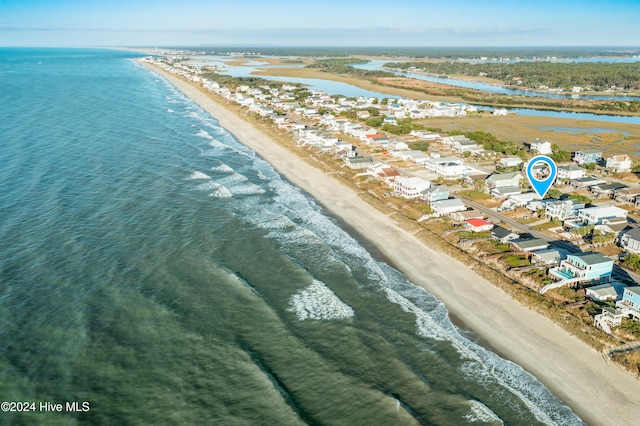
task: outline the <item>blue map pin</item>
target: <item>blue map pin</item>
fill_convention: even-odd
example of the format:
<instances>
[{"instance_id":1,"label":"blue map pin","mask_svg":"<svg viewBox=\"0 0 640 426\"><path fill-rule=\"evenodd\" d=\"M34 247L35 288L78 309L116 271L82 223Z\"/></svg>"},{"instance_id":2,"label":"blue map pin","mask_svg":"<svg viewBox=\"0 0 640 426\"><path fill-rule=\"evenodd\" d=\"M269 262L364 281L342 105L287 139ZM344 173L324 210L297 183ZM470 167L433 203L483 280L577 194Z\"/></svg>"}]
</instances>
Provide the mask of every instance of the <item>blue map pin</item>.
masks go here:
<instances>
[{"instance_id":1,"label":"blue map pin","mask_svg":"<svg viewBox=\"0 0 640 426\"><path fill-rule=\"evenodd\" d=\"M526 173L529 181L535 191L539 196L542 199L550 188L555 180L557 173L557 167L553 159L543 155L539 155L531 159L528 163Z\"/></svg>"}]
</instances>

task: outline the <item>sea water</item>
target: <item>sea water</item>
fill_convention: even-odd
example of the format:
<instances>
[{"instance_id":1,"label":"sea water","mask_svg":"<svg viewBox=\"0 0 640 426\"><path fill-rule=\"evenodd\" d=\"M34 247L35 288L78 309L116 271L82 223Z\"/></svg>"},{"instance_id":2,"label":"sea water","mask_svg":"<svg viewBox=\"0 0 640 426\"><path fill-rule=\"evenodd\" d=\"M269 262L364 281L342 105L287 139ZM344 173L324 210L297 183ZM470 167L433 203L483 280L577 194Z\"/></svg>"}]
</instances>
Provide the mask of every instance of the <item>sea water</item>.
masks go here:
<instances>
[{"instance_id":1,"label":"sea water","mask_svg":"<svg viewBox=\"0 0 640 426\"><path fill-rule=\"evenodd\" d=\"M52 403L87 402L89 410L54 412L2 412L0 423L193 424L255 425L336 424L342 425L581 424L581 420L535 378L516 365L475 344L453 325L443 304L371 254L307 195L278 175L271 166L239 142L204 111L160 77L131 60L131 53L103 50L4 49L0 51L0 339L0 394L3 400Z\"/></svg>"}]
</instances>

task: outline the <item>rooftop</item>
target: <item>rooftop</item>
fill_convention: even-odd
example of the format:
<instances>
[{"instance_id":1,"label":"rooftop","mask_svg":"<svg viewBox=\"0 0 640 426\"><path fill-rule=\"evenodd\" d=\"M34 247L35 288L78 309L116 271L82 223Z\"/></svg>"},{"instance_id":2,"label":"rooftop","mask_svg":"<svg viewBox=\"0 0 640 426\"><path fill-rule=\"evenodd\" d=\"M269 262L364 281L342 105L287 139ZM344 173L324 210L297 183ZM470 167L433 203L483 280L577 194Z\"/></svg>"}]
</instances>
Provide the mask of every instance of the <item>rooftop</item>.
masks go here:
<instances>
[{"instance_id":1,"label":"rooftop","mask_svg":"<svg viewBox=\"0 0 640 426\"><path fill-rule=\"evenodd\" d=\"M588 265L593 265L610 262L613 262L613 260L606 256L600 253L584 253L580 254L567 255L568 257L572 257L580 259L584 263Z\"/></svg>"}]
</instances>

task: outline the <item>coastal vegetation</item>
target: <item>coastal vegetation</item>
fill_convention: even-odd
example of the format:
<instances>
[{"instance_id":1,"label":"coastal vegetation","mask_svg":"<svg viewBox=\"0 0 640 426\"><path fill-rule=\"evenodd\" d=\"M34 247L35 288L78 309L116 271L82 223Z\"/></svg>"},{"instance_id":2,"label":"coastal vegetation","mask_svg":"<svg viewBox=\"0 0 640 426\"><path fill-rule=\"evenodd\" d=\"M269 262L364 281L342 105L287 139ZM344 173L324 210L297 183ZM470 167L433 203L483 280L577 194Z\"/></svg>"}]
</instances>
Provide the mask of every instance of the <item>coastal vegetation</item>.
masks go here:
<instances>
[{"instance_id":1,"label":"coastal vegetation","mask_svg":"<svg viewBox=\"0 0 640 426\"><path fill-rule=\"evenodd\" d=\"M508 59L545 59L597 57L626 57L639 54L640 50L632 48L622 50L602 47L505 47L488 49L483 47L346 47L276 47L254 46L243 47L241 53L236 46L221 46L204 52L208 54L227 54L234 53L249 56L265 55L295 57L343 57L356 55L361 56L379 56L393 58L402 58L465 59L481 60L484 58L493 60ZM202 47L194 47L193 51L199 52L203 51Z\"/></svg>"},{"instance_id":2,"label":"coastal vegetation","mask_svg":"<svg viewBox=\"0 0 640 426\"><path fill-rule=\"evenodd\" d=\"M357 68L350 65L355 64L360 64L370 62L367 60L349 57L351 58L336 58L317 60L313 63L306 66L309 68L315 68L326 72L344 75L347 75L358 78L373 79L380 77L392 77L396 75L391 72L379 70L368 70Z\"/></svg>"},{"instance_id":3,"label":"coastal vegetation","mask_svg":"<svg viewBox=\"0 0 640 426\"><path fill-rule=\"evenodd\" d=\"M489 93L478 90L457 87L399 76L391 72L379 70L366 70L348 65L358 62L358 58L333 58L316 60L306 68L344 77L364 81L391 88L406 89L432 96L442 97L477 105L483 105L499 107L523 107L528 108L573 111L588 111L597 113L632 114L640 113L640 102L634 101L606 100L597 100L562 98L549 98ZM568 64L557 64L562 66Z\"/></svg>"},{"instance_id":4,"label":"coastal vegetation","mask_svg":"<svg viewBox=\"0 0 640 426\"><path fill-rule=\"evenodd\" d=\"M582 62L565 63L541 61L506 63L473 63L460 61L428 62L394 62L386 63L384 67L401 70L418 70L432 75L445 76L451 75L480 76L501 81L506 86L533 89L537 89L541 87L552 88L560 88L570 91L577 86L593 91L604 91L613 89L618 89L631 91L640 90L640 62L628 63Z\"/></svg>"}]
</instances>

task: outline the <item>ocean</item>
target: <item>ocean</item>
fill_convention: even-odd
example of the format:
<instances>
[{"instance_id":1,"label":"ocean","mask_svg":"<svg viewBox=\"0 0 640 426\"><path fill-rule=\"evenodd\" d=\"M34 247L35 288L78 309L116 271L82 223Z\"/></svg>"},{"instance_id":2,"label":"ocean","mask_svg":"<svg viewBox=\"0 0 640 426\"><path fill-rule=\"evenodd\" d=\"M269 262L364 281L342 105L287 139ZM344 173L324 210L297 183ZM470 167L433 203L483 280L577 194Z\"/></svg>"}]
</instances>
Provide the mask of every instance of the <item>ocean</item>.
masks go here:
<instances>
[{"instance_id":1,"label":"ocean","mask_svg":"<svg viewBox=\"0 0 640 426\"><path fill-rule=\"evenodd\" d=\"M0 49L0 165L0 394L2 401L36 403L0 413L0 424L34 424L384 425L539 424L576 425L583 422L530 373L476 344L474 334L454 327L443 304L371 253L308 195L279 175L271 166L218 125L217 121L163 79L130 59L136 55L122 51L69 49ZM64 405L62 412L47 410L47 403Z\"/></svg>"}]
</instances>

